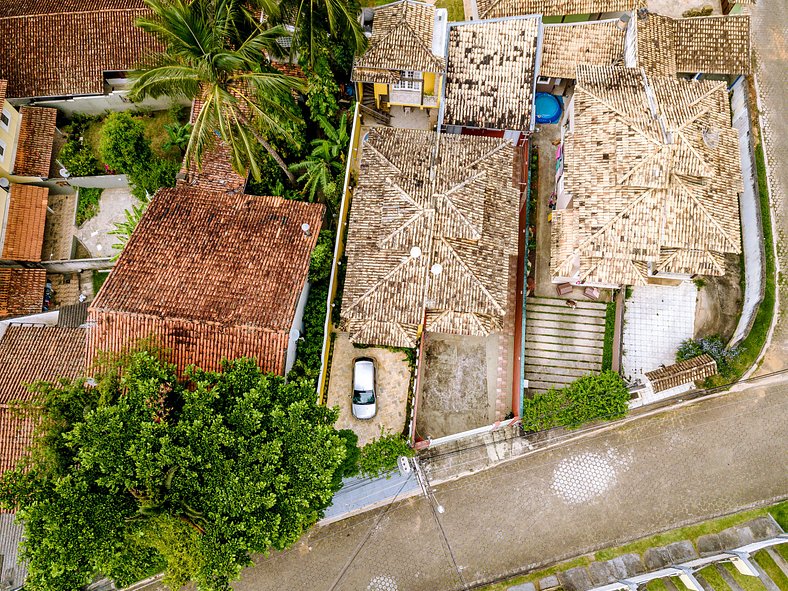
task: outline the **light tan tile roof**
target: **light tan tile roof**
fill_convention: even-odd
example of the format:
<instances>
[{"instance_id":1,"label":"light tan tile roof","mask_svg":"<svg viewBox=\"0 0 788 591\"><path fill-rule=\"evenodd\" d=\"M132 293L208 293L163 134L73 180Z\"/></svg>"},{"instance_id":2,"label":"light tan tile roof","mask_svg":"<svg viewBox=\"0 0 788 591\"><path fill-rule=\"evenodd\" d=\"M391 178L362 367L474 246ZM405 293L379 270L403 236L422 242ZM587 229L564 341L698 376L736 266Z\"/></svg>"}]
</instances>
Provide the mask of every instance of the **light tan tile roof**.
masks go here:
<instances>
[{"instance_id":1,"label":"light tan tile roof","mask_svg":"<svg viewBox=\"0 0 788 591\"><path fill-rule=\"evenodd\" d=\"M493 129L528 130L531 125L534 81L537 51L537 42L541 24L539 17L528 17L489 22L476 22L451 26L449 32L448 65L444 108L445 106L444 124Z\"/></svg>"},{"instance_id":2,"label":"light tan tile roof","mask_svg":"<svg viewBox=\"0 0 788 591\"><path fill-rule=\"evenodd\" d=\"M535 14L540 14L546 16L558 16L580 14L594 14L620 12L629 12L646 6L646 0L477 0L480 19Z\"/></svg>"},{"instance_id":3,"label":"light tan tile roof","mask_svg":"<svg viewBox=\"0 0 788 591\"><path fill-rule=\"evenodd\" d=\"M675 19L665 16L649 13L646 18L637 19L637 43L638 65L652 75L674 75L678 73L704 73L738 75L751 73L750 17L746 15L716 16Z\"/></svg>"},{"instance_id":4,"label":"light tan tile roof","mask_svg":"<svg viewBox=\"0 0 788 591\"><path fill-rule=\"evenodd\" d=\"M649 372L645 374L651 383L653 388L654 392L659 392L682 385L711 377L717 373L717 366L715 361L709 354L704 354L697 357L674 364Z\"/></svg>"},{"instance_id":5,"label":"light tan tile roof","mask_svg":"<svg viewBox=\"0 0 788 591\"><path fill-rule=\"evenodd\" d=\"M7 222L1 258L7 260L36 262L41 260L41 256L48 200L48 188L30 185L11 184L9 195L10 199Z\"/></svg>"},{"instance_id":6,"label":"light tan tile roof","mask_svg":"<svg viewBox=\"0 0 788 591\"><path fill-rule=\"evenodd\" d=\"M741 252L737 191L742 187L737 135L730 122L730 110L724 82L678 80L672 77L647 78L640 70L610 67L578 66L578 79L573 100L574 130L567 133L564 145L564 185L578 214L574 233L569 225L553 224L553 244L560 256L550 257L553 276L572 277L579 263L579 280L590 283L613 284L642 284L649 263L654 271L709 275L723 275L721 254Z\"/></svg>"},{"instance_id":7,"label":"light tan tile roof","mask_svg":"<svg viewBox=\"0 0 788 591\"><path fill-rule=\"evenodd\" d=\"M539 76L574 79L576 66L581 63L595 65L614 65L623 60L625 32L617 26L617 20L582 23L543 25L542 55Z\"/></svg>"},{"instance_id":8,"label":"light tan tile roof","mask_svg":"<svg viewBox=\"0 0 788 591\"><path fill-rule=\"evenodd\" d=\"M346 251L348 260L341 311L342 327L350 332L352 342L394 346L415 347L418 327L427 318L427 331L483 335L500 328L508 306L510 259L517 251L516 220L520 193L512 186L514 147L503 139L441 134L436 158L436 134L428 131L384 128L374 128L363 145L358 185L353 198ZM419 258L411 256L413 246L422 249Z\"/></svg>"},{"instance_id":9,"label":"light tan tile roof","mask_svg":"<svg viewBox=\"0 0 788 591\"><path fill-rule=\"evenodd\" d=\"M53 144L56 125L57 110L50 108L30 107L24 106L19 109L21 119L14 168L14 174L21 176L27 176L47 178L49 174L52 156Z\"/></svg>"},{"instance_id":10,"label":"light tan tile roof","mask_svg":"<svg viewBox=\"0 0 788 591\"><path fill-rule=\"evenodd\" d=\"M7 80L0 79L0 111L3 107L5 102L7 90L7 86L8 84Z\"/></svg>"},{"instance_id":11,"label":"light tan tile roof","mask_svg":"<svg viewBox=\"0 0 788 591\"><path fill-rule=\"evenodd\" d=\"M12 98L62 96L104 93L103 71L128 71L137 64L146 52L161 49L154 38L134 25L136 18L150 13L141 0L113 0L101 2L95 0L43 1L6 2L11 7L0 9L0 78L8 79L8 96Z\"/></svg>"},{"instance_id":12,"label":"light tan tile roof","mask_svg":"<svg viewBox=\"0 0 788 591\"><path fill-rule=\"evenodd\" d=\"M434 54L432 48L435 19L435 6L409 0L403 0L377 9L374 13L372 36L369 40L369 45L364 54L355 60L353 75L353 80L371 82L370 71L381 70L409 70L426 72L443 73L446 67L444 59Z\"/></svg>"},{"instance_id":13,"label":"light tan tile roof","mask_svg":"<svg viewBox=\"0 0 788 591\"><path fill-rule=\"evenodd\" d=\"M40 313L42 309L46 279L45 269L0 268L0 320L9 317Z\"/></svg>"},{"instance_id":14,"label":"light tan tile roof","mask_svg":"<svg viewBox=\"0 0 788 591\"><path fill-rule=\"evenodd\" d=\"M284 368L283 343L285 348L299 298L307 277L311 252L316 242L324 211L322 205L287 200L277 197L262 197L205 190L180 184L174 189L161 189L152 201L116 265L90 309L90 320L98 324L91 330L89 352L92 360L97 350L118 350L140 338L155 334L174 350L175 359L181 369L190 363L199 363L206 369L216 369L223 356L254 355L267 371L282 372ZM300 227L305 223L310 224L311 234L307 237Z\"/></svg>"}]
</instances>

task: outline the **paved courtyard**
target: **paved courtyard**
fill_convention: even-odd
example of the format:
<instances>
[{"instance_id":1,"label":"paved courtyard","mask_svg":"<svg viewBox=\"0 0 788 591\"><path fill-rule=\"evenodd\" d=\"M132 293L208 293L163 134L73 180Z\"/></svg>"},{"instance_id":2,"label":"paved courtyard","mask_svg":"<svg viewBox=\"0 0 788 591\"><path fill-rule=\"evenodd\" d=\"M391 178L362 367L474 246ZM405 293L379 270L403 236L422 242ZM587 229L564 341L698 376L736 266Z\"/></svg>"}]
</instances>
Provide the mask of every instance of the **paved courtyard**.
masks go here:
<instances>
[{"instance_id":1,"label":"paved courtyard","mask_svg":"<svg viewBox=\"0 0 788 591\"><path fill-rule=\"evenodd\" d=\"M110 188L103 191L100 198L98 214L84 223L76 230L75 235L90 253L93 258L112 257L117 251L111 247L118 242L117 237L108 233L114 229L116 224L125 220L125 210L130 209L139 202L132 196L130 188Z\"/></svg>"},{"instance_id":2,"label":"paved courtyard","mask_svg":"<svg viewBox=\"0 0 788 591\"><path fill-rule=\"evenodd\" d=\"M329 380L327 405L331 407L338 406L341 413L336 424L336 429L351 429L358 435L360 447L381 435L381 428L397 433L402 432L405 426L408 394L411 377L411 373L404 353L376 347L357 348L350 342L347 333L338 333L335 339ZM373 419L365 420L356 419L351 413L353 360L360 357L370 357L376 362L377 414Z\"/></svg>"},{"instance_id":3,"label":"paved courtyard","mask_svg":"<svg viewBox=\"0 0 788 591\"><path fill-rule=\"evenodd\" d=\"M433 502L419 496L312 531L290 550L259 559L257 565L244 571L233 587L239 591L318 590L322 591L392 589L403 591L450 591L659 532L788 496L788 456L785 452L785 434L788 427L788 385L784 382L767 387L754 387L674 411L635 421L565 446L527 456L468 477L435 487L435 499L446 511L439 515Z\"/></svg>"},{"instance_id":4,"label":"paved courtyard","mask_svg":"<svg viewBox=\"0 0 788 591\"><path fill-rule=\"evenodd\" d=\"M644 373L675 362L675 353L682 341L693 337L697 295L697 288L692 282L684 281L677 286L663 285L651 285L632 287L631 295L625 302L623 340L622 373L625 379L632 381L640 380L645 384Z\"/></svg>"}]
</instances>

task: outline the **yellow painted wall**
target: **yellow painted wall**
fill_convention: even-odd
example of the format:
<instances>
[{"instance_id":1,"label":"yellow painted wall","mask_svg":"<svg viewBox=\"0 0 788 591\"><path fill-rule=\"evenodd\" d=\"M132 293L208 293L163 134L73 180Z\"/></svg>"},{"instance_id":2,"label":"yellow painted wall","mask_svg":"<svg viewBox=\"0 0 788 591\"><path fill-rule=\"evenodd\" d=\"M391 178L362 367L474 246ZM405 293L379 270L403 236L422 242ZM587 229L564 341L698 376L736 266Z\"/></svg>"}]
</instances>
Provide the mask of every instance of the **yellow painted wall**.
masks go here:
<instances>
[{"instance_id":1,"label":"yellow painted wall","mask_svg":"<svg viewBox=\"0 0 788 591\"><path fill-rule=\"evenodd\" d=\"M374 91L376 102L376 106L380 109L381 95L389 95L389 85L384 83L374 83Z\"/></svg>"},{"instance_id":2,"label":"yellow painted wall","mask_svg":"<svg viewBox=\"0 0 788 591\"><path fill-rule=\"evenodd\" d=\"M15 151L19 126L19 113L10 103L5 102L3 109L9 116L9 120L8 131L0 125L0 138L5 144L5 153L3 158L0 162L0 172L5 175L9 175L13 167L13 158Z\"/></svg>"},{"instance_id":3,"label":"yellow painted wall","mask_svg":"<svg viewBox=\"0 0 788 591\"><path fill-rule=\"evenodd\" d=\"M423 72L423 86L424 94L431 95L435 93L435 74L430 72Z\"/></svg>"}]
</instances>

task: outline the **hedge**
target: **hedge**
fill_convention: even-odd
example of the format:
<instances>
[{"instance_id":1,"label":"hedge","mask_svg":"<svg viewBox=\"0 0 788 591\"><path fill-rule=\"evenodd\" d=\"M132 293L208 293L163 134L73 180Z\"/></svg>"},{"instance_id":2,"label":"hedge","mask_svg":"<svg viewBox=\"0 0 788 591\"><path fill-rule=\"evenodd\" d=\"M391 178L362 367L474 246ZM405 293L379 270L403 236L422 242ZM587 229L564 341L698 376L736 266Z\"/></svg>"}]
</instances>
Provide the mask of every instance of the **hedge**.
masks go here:
<instances>
[{"instance_id":1,"label":"hedge","mask_svg":"<svg viewBox=\"0 0 788 591\"><path fill-rule=\"evenodd\" d=\"M617 373L608 370L601 373L586 376L561 389L551 389L546 392L537 394L524 400L522 416L522 428L529 433L557 427L577 428L584 424L597 420L611 420L621 418L627 414L630 397L625 382Z\"/></svg>"}]
</instances>

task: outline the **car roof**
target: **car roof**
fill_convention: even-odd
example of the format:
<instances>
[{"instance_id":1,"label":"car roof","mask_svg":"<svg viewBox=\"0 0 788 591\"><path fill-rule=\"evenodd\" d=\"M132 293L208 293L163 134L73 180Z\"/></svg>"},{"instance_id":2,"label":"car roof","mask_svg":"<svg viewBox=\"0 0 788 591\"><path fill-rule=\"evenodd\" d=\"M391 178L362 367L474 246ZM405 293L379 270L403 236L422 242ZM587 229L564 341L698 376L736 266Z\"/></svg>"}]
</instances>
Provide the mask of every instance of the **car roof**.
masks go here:
<instances>
[{"instance_id":1,"label":"car roof","mask_svg":"<svg viewBox=\"0 0 788 591\"><path fill-rule=\"evenodd\" d=\"M355 390L374 390L374 362L368 358L359 358L354 361L354 366L353 377L354 381L353 386Z\"/></svg>"}]
</instances>

